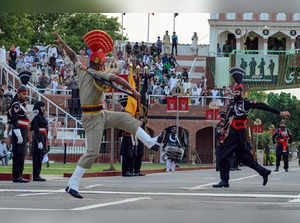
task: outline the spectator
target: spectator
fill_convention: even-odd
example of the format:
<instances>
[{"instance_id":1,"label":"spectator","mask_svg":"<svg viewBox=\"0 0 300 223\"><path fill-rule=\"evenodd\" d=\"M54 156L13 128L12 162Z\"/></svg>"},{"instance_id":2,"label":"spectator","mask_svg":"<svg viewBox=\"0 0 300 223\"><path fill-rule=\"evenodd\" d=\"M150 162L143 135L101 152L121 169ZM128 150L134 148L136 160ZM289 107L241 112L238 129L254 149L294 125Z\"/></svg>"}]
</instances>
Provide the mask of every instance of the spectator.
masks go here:
<instances>
[{"instance_id":1,"label":"spectator","mask_svg":"<svg viewBox=\"0 0 300 223\"><path fill-rule=\"evenodd\" d=\"M170 37L168 33L168 32L167 30L163 38L163 48L165 56L166 54L170 54L170 48L171 46Z\"/></svg>"},{"instance_id":2,"label":"spectator","mask_svg":"<svg viewBox=\"0 0 300 223\"><path fill-rule=\"evenodd\" d=\"M89 65L88 55L87 57L86 53L86 49L84 48L83 47L80 51L79 60L81 63L87 66Z\"/></svg>"},{"instance_id":3,"label":"spectator","mask_svg":"<svg viewBox=\"0 0 300 223\"><path fill-rule=\"evenodd\" d=\"M121 60L119 61L124 60L123 55L123 50L122 52L121 47L118 47L117 56L118 60Z\"/></svg>"},{"instance_id":4,"label":"spectator","mask_svg":"<svg viewBox=\"0 0 300 223\"><path fill-rule=\"evenodd\" d=\"M16 49L14 44L13 43L10 49L9 56L9 66L13 69L15 70L16 68L16 64L17 54Z\"/></svg>"},{"instance_id":5,"label":"spectator","mask_svg":"<svg viewBox=\"0 0 300 223\"><path fill-rule=\"evenodd\" d=\"M49 57L54 57L56 59L58 56L57 48L53 45L51 45L48 49L48 57L51 58Z\"/></svg>"},{"instance_id":6,"label":"spectator","mask_svg":"<svg viewBox=\"0 0 300 223\"><path fill-rule=\"evenodd\" d=\"M42 93L44 93L44 91L45 87L46 89L50 83L49 79L46 74L44 69L43 71L42 69L42 73L40 77L39 76L39 80L37 88L43 89L44 90L39 91Z\"/></svg>"},{"instance_id":7,"label":"spectator","mask_svg":"<svg viewBox=\"0 0 300 223\"><path fill-rule=\"evenodd\" d=\"M157 54L159 57L162 51L162 41L160 40L160 36L158 36L156 44L157 50Z\"/></svg>"},{"instance_id":8,"label":"spectator","mask_svg":"<svg viewBox=\"0 0 300 223\"><path fill-rule=\"evenodd\" d=\"M173 31L172 40L172 50L171 54L174 55L174 48L175 50L175 54L177 57L177 52L178 38L175 31L174 33Z\"/></svg>"},{"instance_id":9,"label":"spectator","mask_svg":"<svg viewBox=\"0 0 300 223\"><path fill-rule=\"evenodd\" d=\"M19 57L17 57L16 62L16 66L17 72L20 72L23 68L24 70L25 64L23 52L22 54L21 52Z\"/></svg>"},{"instance_id":10,"label":"spectator","mask_svg":"<svg viewBox=\"0 0 300 223\"><path fill-rule=\"evenodd\" d=\"M130 43L131 42L127 42L126 46L125 47L126 54L126 58L129 58L131 55L132 51L132 47Z\"/></svg>"},{"instance_id":11,"label":"spectator","mask_svg":"<svg viewBox=\"0 0 300 223\"><path fill-rule=\"evenodd\" d=\"M51 69L51 73L55 72L56 64L56 59L55 54L51 54L53 55L49 58L49 62L48 65L49 65Z\"/></svg>"},{"instance_id":12,"label":"spectator","mask_svg":"<svg viewBox=\"0 0 300 223\"><path fill-rule=\"evenodd\" d=\"M2 161L2 165L4 166L8 166L8 162L10 158L11 154L7 149L7 146L5 142L5 138L2 138L0 141L0 160Z\"/></svg>"},{"instance_id":13,"label":"spectator","mask_svg":"<svg viewBox=\"0 0 300 223\"><path fill-rule=\"evenodd\" d=\"M174 72L169 80L170 91L174 90L173 89L177 84L178 80L175 73Z\"/></svg>"},{"instance_id":14,"label":"spectator","mask_svg":"<svg viewBox=\"0 0 300 223\"><path fill-rule=\"evenodd\" d=\"M152 57L155 57L157 54L157 49L154 43L153 43L150 48L150 53Z\"/></svg>"},{"instance_id":15,"label":"spectator","mask_svg":"<svg viewBox=\"0 0 300 223\"><path fill-rule=\"evenodd\" d=\"M139 55L140 49L137 41L133 47L133 55L136 57L140 56Z\"/></svg>"},{"instance_id":16,"label":"spectator","mask_svg":"<svg viewBox=\"0 0 300 223\"><path fill-rule=\"evenodd\" d=\"M172 67L173 65L174 67L179 64L177 62L177 61L173 54L169 57L169 61Z\"/></svg>"},{"instance_id":17,"label":"spectator","mask_svg":"<svg viewBox=\"0 0 300 223\"><path fill-rule=\"evenodd\" d=\"M197 56L198 54L198 37L196 32L195 31L193 37L192 35L192 40L191 49L194 54L194 56Z\"/></svg>"},{"instance_id":18,"label":"spectator","mask_svg":"<svg viewBox=\"0 0 300 223\"><path fill-rule=\"evenodd\" d=\"M145 45L143 41L142 42L140 48L140 52L141 56L144 56L146 53L147 46Z\"/></svg>"},{"instance_id":19,"label":"spectator","mask_svg":"<svg viewBox=\"0 0 300 223\"><path fill-rule=\"evenodd\" d=\"M0 117L0 139L1 141L4 137L4 135L6 128L6 126L3 120L4 119Z\"/></svg>"}]
</instances>

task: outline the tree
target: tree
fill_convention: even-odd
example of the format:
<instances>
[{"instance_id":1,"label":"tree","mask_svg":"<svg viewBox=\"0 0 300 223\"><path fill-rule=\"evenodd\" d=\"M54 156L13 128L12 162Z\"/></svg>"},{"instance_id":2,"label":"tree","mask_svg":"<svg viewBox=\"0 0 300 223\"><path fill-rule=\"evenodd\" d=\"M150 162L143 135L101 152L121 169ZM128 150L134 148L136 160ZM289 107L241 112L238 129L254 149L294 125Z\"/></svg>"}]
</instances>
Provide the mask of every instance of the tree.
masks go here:
<instances>
[{"instance_id":1,"label":"tree","mask_svg":"<svg viewBox=\"0 0 300 223\"><path fill-rule=\"evenodd\" d=\"M287 120L287 127L291 130L294 140L300 140L300 116L299 112L300 106L300 101L296 97L291 95L292 94L282 92L278 94L271 93L267 94L263 92L254 92L249 95L252 100L255 99L259 102L263 102L274 108L275 108L281 111L289 111L291 114L291 118ZM253 121L257 118L261 119L264 126L268 128L272 123L278 128L281 118L281 117L272 113L266 112L259 110L254 110L248 115Z\"/></svg>"},{"instance_id":2,"label":"tree","mask_svg":"<svg viewBox=\"0 0 300 223\"><path fill-rule=\"evenodd\" d=\"M0 35L0 46L4 45L8 49L13 44L20 47L22 51L27 51L28 48L42 43L43 44L48 45L53 43L54 38L52 33L54 30L61 34L68 44L78 53L81 47L85 46L82 37L86 32L96 29L100 29L106 31L111 36L113 40L121 40L121 25L118 23L117 18L109 18L103 14L95 13L40 13L14 13L0 12L0 28L5 33Z\"/></svg>"}]
</instances>

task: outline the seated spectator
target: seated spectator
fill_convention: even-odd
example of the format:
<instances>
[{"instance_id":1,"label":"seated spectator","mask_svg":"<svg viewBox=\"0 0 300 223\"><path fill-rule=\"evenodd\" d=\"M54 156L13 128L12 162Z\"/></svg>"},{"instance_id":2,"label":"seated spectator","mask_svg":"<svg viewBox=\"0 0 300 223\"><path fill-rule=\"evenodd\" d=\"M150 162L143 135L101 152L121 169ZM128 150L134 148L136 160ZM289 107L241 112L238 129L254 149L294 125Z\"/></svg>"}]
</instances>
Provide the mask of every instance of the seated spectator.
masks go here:
<instances>
[{"instance_id":1,"label":"seated spectator","mask_svg":"<svg viewBox=\"0 0 300 223\"><path fill-rule=\"evenodd\" d=\"M169 80L170 91L174 90L173 89L177 84L178 80L175 73L174 72Z\"/></svg>"},{"instance_id":2,"label":"seated spectator","mask_svg":"<svg viewBox=\"0 0 300 223\"><path fill-rule=\"evenodd\" d=\"M50 81L45 72L45 70L42 70L42 73L40 77L39 76L39 80L38 83L37 88L43 89L43 90L39 91L42 93L44 93L44 90L45 89L47 88L50 83Z\"/></svg>"},{"instance_id":3,"label":"seated spectator","mask_svg":"<svg viewBox=\"0 0 300 223\"><path fill-rule=\"evenodd\" d=\"M154 43L153 43L150 48L150 53L152 57L156 57L157 53L157 49Z\"/></svg>"},{"instance_id":4,"label":"seated spectator","mask_svg":"<svg viewBox=\"0 0 300 223\"><path fill-rule=\"evenodd\" d=\"M4 166L8 166L8 162L11 157L11 152L8 151L7 146L5 142L5 138L2 138L0 141L0 160L2 161L2 165Z\"/></svg>"},{"instance_id":5,"label":"seated spectator","mask_svg":"<svg viewBox=\"0 0 300 223\"><path fill-rule=\"evenodd\" d=\"M136 57L138 57L140 52L140 49L137 41L133 47L133 55Z\"/></svg>"}]
</instances>

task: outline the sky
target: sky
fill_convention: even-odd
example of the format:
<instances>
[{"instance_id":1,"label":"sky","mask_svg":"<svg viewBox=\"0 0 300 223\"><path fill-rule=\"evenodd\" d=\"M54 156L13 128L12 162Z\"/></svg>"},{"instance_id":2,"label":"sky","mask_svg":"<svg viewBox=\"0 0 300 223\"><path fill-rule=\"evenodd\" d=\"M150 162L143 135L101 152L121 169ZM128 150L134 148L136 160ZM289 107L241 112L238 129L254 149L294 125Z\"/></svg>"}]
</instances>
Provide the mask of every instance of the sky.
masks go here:
<instances>
[{"instance_id":1,"label":"sky","mask_svg":"<svg viewBox=\"0 0 300 223\"><path fill-rule=\"evenodd\" d=\"M181 44L191 44L191 39L194 32L197 32L199 40L198 39L198 44L209 44L209 26L208 21L209 17L209 13L179 13L175 20L175 30L178 36L179 42ZM149 13L126 13L123 17L124 36L127 36L130 41L136 42L147 41L148 14ZM173 31L173 13L155 13L155 11L153 16L151 12L150 14L149 39L150 42L156 42L158 35L162 38L166 30L168 30L170 35ZM115 17L117 17L121 25L122 18L121 13L105 13L105 15Z\"/></svg>"}]
</instances>

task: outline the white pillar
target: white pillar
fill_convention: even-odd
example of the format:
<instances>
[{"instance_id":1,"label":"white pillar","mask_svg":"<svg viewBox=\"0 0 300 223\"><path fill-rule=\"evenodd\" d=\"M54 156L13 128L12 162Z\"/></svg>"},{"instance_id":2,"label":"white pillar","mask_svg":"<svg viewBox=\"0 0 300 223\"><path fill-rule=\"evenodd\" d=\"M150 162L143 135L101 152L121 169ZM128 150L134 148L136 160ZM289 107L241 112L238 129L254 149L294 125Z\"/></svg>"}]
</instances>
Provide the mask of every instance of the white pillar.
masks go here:
<instances>
[{"instance_id":1,"label":"white pillar","mask_svg":"<svg viewBox=\"0 0 300 223\"><path fill-rule=\"evenodd\" d=\"M268 47L268 38L264 38L264 55L268 54L267 53Z\"/></svg>"},{"instance_id":2,"label":"white pillar","mask_svg":"<svg viewBox=\"0 0 300 223\"><path fill-rule=\"evenodd\" d=\"M240 38L236 38L236 49L239 50L241 49L241 38L239 37Z\"/></svg>"},{"instance_id":3,"label":"white pillar","mask_svg":"<svg viewBox=\"0 0 300 223\"><path fill-rule=\"evenodd\" d=\"M0 63L5 64L6 64L6 51L4 47L3 47L1 48L0 49Z\"/></svg>"},{"instance_id":4,"label":"white pillar","mask_svg":"<svg viewBox=\"0 0 300 223\"><path fill-rule=\"evenodd\" d=\"M209 52L209 56L216 56L217 54L217 49L218 39L218 35L215 28L214 27L210 27L211 31L210 32L210 37ZM220 47L222 47L221 45Z\"/></svg>"},{"instance_id":5,"label":"white pillar","mask_svg":"<svg viewBox=\"0 0 300 223\"><path fill-rule=\"evenodd\" d=\"M294 38L292 38L291 41L291 48L289 49L294 50L295 48L295 43L296 39Z\"/></svg>"}]
</instances>

